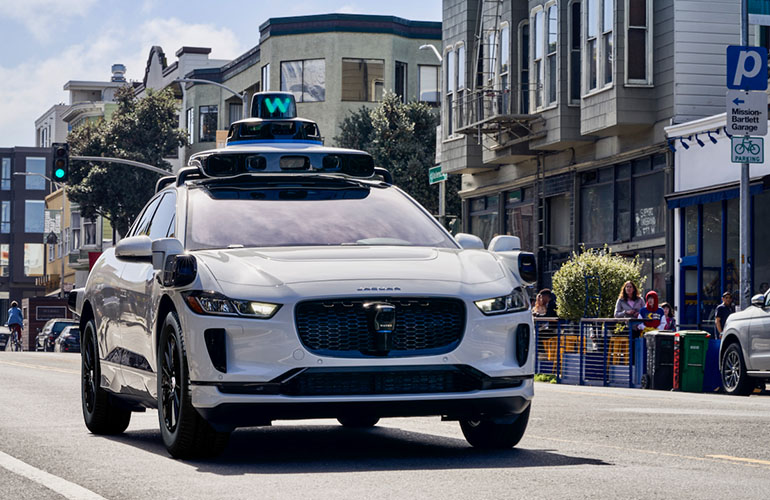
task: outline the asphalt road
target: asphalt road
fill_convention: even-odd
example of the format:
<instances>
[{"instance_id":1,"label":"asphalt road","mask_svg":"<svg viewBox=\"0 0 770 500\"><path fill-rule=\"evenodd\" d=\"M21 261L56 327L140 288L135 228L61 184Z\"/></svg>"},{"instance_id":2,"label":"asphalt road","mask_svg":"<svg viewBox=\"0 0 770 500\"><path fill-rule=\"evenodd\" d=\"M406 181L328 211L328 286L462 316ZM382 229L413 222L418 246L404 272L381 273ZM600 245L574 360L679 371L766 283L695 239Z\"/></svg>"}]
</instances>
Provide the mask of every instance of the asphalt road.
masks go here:
<instances>
[{"instance_id":1,"label":"asphalt road","mask_svg":"<svg viewBox=\"0 0 770 500\"><path fill-rule=\"evenodd\" d=\"M278 422L273 427L236 430L224 455L213 461L181 461L170 459L161 443L155 411L134 415L126 434L110 438L91 435L81 421L78 354L1 352L0 357L0 499L173 499L298 499L418 499L599 498L698 498L762 499L770 496L770 397L765 393L743 398L714 394L698 394L557 385L538 383L528 432L516 450L490 452L473 450L465 443L457 423L431 418L387 419L368 432L346 429L331 421Z\"/></svg>"}]
</instances>

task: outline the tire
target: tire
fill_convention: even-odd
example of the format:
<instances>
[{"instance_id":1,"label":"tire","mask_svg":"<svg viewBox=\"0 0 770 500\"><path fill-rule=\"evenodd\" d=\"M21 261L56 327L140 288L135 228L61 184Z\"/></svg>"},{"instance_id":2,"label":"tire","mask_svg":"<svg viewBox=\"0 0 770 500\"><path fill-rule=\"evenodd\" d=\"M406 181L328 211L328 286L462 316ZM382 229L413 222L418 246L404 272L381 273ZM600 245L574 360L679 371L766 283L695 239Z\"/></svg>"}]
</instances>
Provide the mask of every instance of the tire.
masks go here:
<instances>
[{"instance_id":1,"label":"tire","mask_svg":"<svg viewBox=\"0 0 770 500\"><path fill-rule=\"evenodd\" d=\"M95 325L92 318L85 326L83 334L83 346L81 358L81 395L83 415L86 427L94 434L105 435L113 435L122 433L129 426L132 411L116 406L108 392L100 387L101 376Z\"/></svg>"},{"instance_id":2,"label":"tire","mask_svg":"<svg viewBox=\"0 0 770 500\"><path fill-rule=\"evenodd\" d=\"M362 429L363 428L373 428L379 421L379 417L367 415L345 415L347 416L338 417L337 419L340 424L345 427Z\"/></svg>"},{"instance_id":3,"label":"tire","mask_svg":"<svg viewBox=\"0 0 770 500\"><path fill-rule=\"evenodd\" d=\"M192 405L190 382L182 332L176 313L171 311L166 317L161 332L157 361L158 371L157 384L159 425L164 444L172 457L182 459L218 456L227 445L230 433L217 431L204 419L200 415Z\"/></svg>"},{"instance_id":4,"label":"tire","mask_svg":"<svg viewBox=\"0 0 770 500\"><path fill-rule=\"evenodd\" d=\"M731 343L725 350L720 361L720 370L722 385L726 393L732 395L740 395L745 396L751 394L755 386L755 382L751 380L747 373L745 363L739 343Z\"/></svg>"},{"instance_id":5,"label":"tire","mask_svg":"<svg viewBox=\"0 0 770 500\"><path fill-rule=\"evenodd\" d=\"M511 423L496 423L491 420L464 420L460 421L461 430L469 444L476 448L485 449L509 449L517 445L523 436L528 424L531 406L531 404Z\"/></svg>"}]
</instances>

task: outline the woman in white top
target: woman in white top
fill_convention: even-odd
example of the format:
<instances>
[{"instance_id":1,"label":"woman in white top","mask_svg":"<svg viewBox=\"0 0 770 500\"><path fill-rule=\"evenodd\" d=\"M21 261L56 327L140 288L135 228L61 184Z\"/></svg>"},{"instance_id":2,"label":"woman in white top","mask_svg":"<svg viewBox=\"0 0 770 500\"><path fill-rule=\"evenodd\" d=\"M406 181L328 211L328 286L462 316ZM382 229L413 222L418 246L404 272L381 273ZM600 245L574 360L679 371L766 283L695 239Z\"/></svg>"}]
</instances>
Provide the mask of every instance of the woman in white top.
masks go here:
<instances>
[{"instance_id":1,"label":"woman in white top","mask_svg":"<svg viewBox=\"0 0 770 500\"><path fill-rule=\"evenodd\" d=\"M646 305L639 295L636 285L631 280L624 283L615 306L614 318L637 318L640 310Z\"/></svg>"}]
</instances>

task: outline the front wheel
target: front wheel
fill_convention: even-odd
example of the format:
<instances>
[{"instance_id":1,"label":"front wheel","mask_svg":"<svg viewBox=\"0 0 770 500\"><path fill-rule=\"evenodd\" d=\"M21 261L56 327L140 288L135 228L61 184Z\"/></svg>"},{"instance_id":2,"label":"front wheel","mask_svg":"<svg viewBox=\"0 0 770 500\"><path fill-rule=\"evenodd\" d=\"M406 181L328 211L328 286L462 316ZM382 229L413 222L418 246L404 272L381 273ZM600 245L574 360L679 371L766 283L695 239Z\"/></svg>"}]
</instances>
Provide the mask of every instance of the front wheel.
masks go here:
<instances>
[{"instance_id":1,"label":"front wheel","mask_svg":"<svg viewBox=\"0 0 770 500\"><path fill-rule=\"evenodd\" d=\"M229 439L230 432L218 432L193 408L188 369L182 333L176 313L172 312L167 315L161 333L158 354L158 412L160 428L163 441L169 453L176 458L191 458L216 456L224 450Z\"/></svg>"},{"instance_id":2,"label":"front wheel","mask_svg":"<svg viewBox=\"0 0 770 500\"><path fill-rule=\"evenodd\" d=\"M464 420L460 421L461 430L466 439L473 447L485 449L509 449L517 445L523 436L528 424L531 406L531 404L511 423L497 423L491 420Z\"/></svg>"},{"instance_id":3,"label":"front wheel","mask_svg":"<svg viewBox=\"0 0 770 500\"><path fill-rule=\"evenodd\" d=\"M100 387L101 372L96 337L96 328L92 318L85 326L82 337L81 372L81 390L82 408L86 427L95 434L109 435L122 433L128 427L131 415L130 411L116 406L106 391Z\"/></svg>"},{"instance_id":4,"label":"front wheel","mask_svg":"<svg viewBox=\"0 0 770 500\"><path fill-rule=\"evenodd\" d=\"M734 395L749 395L753 390L754 384L750 379L747 373L746 368L741 349L739 344L733 343L727 347L723 353L720 365L721 371L722 384L727 394Z\"/></svg>"}]
</instances>

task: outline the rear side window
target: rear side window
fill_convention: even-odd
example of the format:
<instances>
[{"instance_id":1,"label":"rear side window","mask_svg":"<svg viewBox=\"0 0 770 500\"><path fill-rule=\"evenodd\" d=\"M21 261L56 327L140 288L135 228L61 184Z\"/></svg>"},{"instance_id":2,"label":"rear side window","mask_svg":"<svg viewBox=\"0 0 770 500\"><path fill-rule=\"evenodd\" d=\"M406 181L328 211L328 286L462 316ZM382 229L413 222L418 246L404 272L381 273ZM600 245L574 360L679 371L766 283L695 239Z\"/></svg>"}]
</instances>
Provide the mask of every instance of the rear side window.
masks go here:
<instances>
[{"instance_id":1,"label":"rear side window","mask_svg":"<svg viewBox=\"0 0 770 500\"><path fill-rule=\"evenodd\" d=\"M148 235L150 223L160 201L161 197L156 197L147 205L139 219L135 224L129 235L130 236Z\"/></svg>"},{"instance_id":2,"label":"rear side window","mask_svg":"<svg viewBox=\"0 0 770 500\"><path fill-rule=\"evenodd\" d=\"M160 202L150 223L148 236L153 240L160 238L165 238L169 234L170 224L175 220L176 200L176 195L173 191L165 194Z\"/></svg>"}]
</instances>

